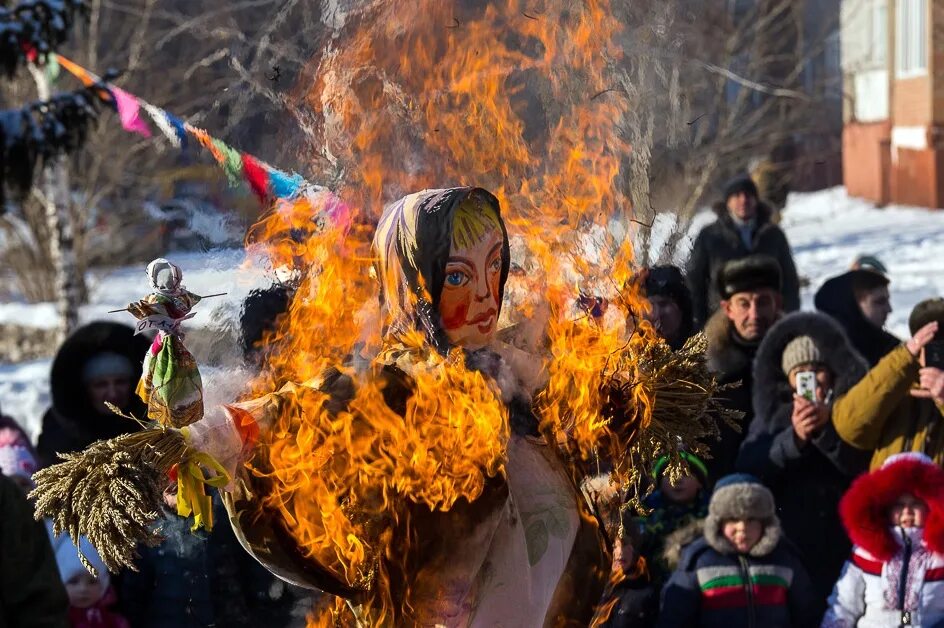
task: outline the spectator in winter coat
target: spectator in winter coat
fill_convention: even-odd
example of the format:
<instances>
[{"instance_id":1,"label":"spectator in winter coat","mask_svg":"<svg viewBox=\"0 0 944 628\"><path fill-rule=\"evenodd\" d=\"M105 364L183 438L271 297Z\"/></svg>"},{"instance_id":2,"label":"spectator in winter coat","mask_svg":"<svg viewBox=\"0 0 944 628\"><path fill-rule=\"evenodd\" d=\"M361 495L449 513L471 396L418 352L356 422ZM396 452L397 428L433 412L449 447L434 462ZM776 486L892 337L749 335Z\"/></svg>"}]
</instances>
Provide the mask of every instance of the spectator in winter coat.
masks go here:
<instances>
[{"instance_id":1,"label":"spectator in winter coat","mask_svg":"<svg viewBox=\"0 0 944 628\"><path fill-rule=\"evenodd\" d=\"M680 350L693 333L693 316L691 295L681 271L676 266L656 266L640 272L644 292L650 303L651 309L647 317L659 334L673 350Z\"/></svg>"},{"instance_id":2,"label":"spectator in winter coat","mask_svg":"<svg viewBox=\"0 0 944 628\"><path fill-rule=\"evenodd\" d=\"M56 539L56 559L61 579L65 586L69 600L69 618L71 628L129 628L128 620L110 608L116 603L116 595L111 585L108 571L94 547L82 536L78 549L65 534ZM79 550L96 570L96 575L92 575L82 563L79 557Z\"/></svg>"},{"instance_id":3,"label":"spectator in winter coat","mask_svg":"<svg viewBox=\"0 0 944 628\"><path fill-rule=\"evenodd\" d=\"M9 477L27 494L33 487L32 476L38 469L37 455L29 440L28 436L18 423L11 418L0 414L0 474Z\"/></svg>"},{"instance_id":4,"label":"spectator in winter coat","mask_svg":"<svg viewBox=\"0 0 944 628\"><path fill-rule=\"evenodd\" d=\"M751 392L753 362L759 346L767 332L781 316L780 270L775 260L762 256L753 256L729 263L719 276L719 292L723 298L721 310L714 315L705 330L708 342L707 360L709 369L715 373L720 384L733 386L722 392L724 404L730 409L744 413L741 432L721 423L719 441L710 444L710 456L706 462L709 478L719 478L733 471L740 446L753 416Z\"/></svg>"},{"instance_id":5,"label":"spectator in winter coat","mask_svg":"<svg viewBox=\"0 0 944 628\"><path fill-rule=\"evenodd\" d=\"M32 507L20 487L10 478L0 475L0 559L0 628L64 628L68 626L68 597L59 575L49 537L43 524L34 520Z\"/></svg>"},{"instance_id":6,"label":"spectator in winter coat","mask_svg":"<svg viewBox=\"0 0 944 628\"><path fill-rule=\"evenodd\" d=\"M944 471L923 454L908 453L891 456L880 468L857 479L839 504L842 520L855 544L851 559L847 562L829 600L829 607L822 623L822 628L881 628L897 626L934 627L944 625Z\"/></svg>"},{"instance_id":7,"label":"spectator in winter coat","mask_svg":"<svg viewBox=\"0 0 944 628\"><path fill-rule=\"evenodd\" d=\"M771 221L771 209L759 200L756 185L748 176L742 176L728 183L725 189L725 201L715 206L717 221L705 227L696 238L687 267L687 274L693 300L696 329L701 329L718 308L725 296L717 289L719 276L726 263L753 255L764 255L774 258L780 266L782 281L783 308L788 312L800 309L799 281L789 244L782 230Z\"/></svg>"},{"instance_id":8,"label":"spectator in winter coat","mask_svg":"<svg viewBox=\"0 0 944 628\"><path fill-rule=\"evenodd\" d=\"M133 392L141 374L143 358L151 342L144 336L135 336L133 328L120 324L105 322L95 322L78 328L61 346L53 362L50 379L52 406L45 414L37 447L42 465L58 463L57 453L67 453L81 450L97 440L110 438L139 429L135 423L112 413L105 405L106 401L139 418L146 417L146 407Z\"/></svg>"},{"instance_id":9,"label":"spectator in winter coat","mask_svg":"<svg viewBox=\"0 0 944 628\"><path fill-rule=\"evenodd\" d=\"M820 288L815 297L815 305L818 310L834 318L844 329L852 344L871 366L875 366L881 358L900 345L900 340L883 329L888 316L892 312L888 288L889 281L886 276L874 270L858 269L830 279Z\"/></svg>"},{"instance_id":10,"label":"spectator in winter coat","mask_svg":"<svg viewBox=\"0 0 944 628\"><path fill-rule=\"evenodd\" d=\"M872 452L871 469L877 469L892 454L911 451L925 453L938 464L944 463L944 370L927 363L927 347L931 342L944 340L944 298L921 301L912 312L908 323L913 336L908 342L889 353L857 384L834 405L833 422L837 433L844 441L861 450Z\"/></svg>"},{"instance_id":11,"label":"spectator in winter coat","mask_svg":"<svg viewBox=\"0 0 944 628\"><path fill-rule=\"evenodd\" d=\"M772 494L755 478L746 474L735 474L719 479L711 499L703 535L684 550L680 564L663 589L658 626L666 628L690 627L707 628L725 628L754 626L768 628L807 627L813 625L818 617L814 595L808 576L795 549L782 535Z\"/></svg>"},{"instance_id":12,"label":"spectator in winter coat","mask_svg":"<svg viewBox=\"0 0 944 628\"><path fill-rule=\"evenodd\" d=\"M638 553L644 557L653 581L660 587L669 574L669 570L663 559L663 551L666 537L679 529L707 516L709 491L708 472L704 462L690 452L680 452L688 473L672 482L667 471L670 457L664 456L657 461L652 473L656 488L646 499L644 505L651 511L639 523L641 533L638 545Z\"/></svg>"},{"instance_id":13,"label":"spectator in winter coat","mask_svg":"<svg viewBox=\"0 0 944 628\"><path fill-rule=\"evenodd\" d=\"M832 398L844 394L867 373L866 362L851 346L841 328L830 317L814 313L795 313L785 317L772 328L761 344L754 365L753 392L754 416L738 457L737 468L760 478L773 491L785 535L796 545L809 571L820 611L851 548L836 514L836 505L853 478L868 468L869 455L841 441L831 423ZM796 377L802 371L815 372L817 381L815 402L797 395Z\"/></svg>"}]
</instances>

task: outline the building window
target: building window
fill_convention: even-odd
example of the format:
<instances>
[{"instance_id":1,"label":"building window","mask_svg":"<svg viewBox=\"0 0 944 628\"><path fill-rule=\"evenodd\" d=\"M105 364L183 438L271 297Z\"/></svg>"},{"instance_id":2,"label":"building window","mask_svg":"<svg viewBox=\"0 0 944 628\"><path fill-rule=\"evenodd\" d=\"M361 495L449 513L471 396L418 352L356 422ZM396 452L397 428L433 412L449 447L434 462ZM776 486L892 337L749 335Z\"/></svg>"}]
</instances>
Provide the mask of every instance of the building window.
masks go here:
<instances>
[{"instance_id":1,"label":"building window","mask_svg":"<svg viewBox=\"0 0 944 628\"><path fill-rule=\"evenodd\" d=\"M897 0L896 30L897 76L902 78L923 75L927 72L928 41L927 32L927 0Z\"/></svg>"}]
</instances>

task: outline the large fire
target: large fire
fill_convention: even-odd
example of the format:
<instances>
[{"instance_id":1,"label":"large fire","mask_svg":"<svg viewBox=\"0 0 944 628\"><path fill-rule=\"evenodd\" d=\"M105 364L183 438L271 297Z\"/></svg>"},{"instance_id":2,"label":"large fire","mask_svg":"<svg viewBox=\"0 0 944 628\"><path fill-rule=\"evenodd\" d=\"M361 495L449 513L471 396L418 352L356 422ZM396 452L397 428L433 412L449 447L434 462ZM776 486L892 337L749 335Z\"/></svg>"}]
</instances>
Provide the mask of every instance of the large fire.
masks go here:
<instances>
[{"instance_id":1,"label":"large fire","mask_svg":"<svg viewBox=\"0 0 944 628\"><path fill-rule=\"evenodd\" d=\"M292 403L283 405L262 472L274 486L266 502L281 511L292 535L306 553L372 602L371 623L384 623L410 596L396 587L395 563L408 548L390 546L394 530L409 526L410 504L445 511L461 500L475 501L489 479L503 474L509 426L500 391L478 373L467 370L459 356L424 353L420 336L407 340L406 350L423 357L411 373L414 393L396 412L377 376L384 343L370 248L372 228L384 204L414 190L457 185L483 186L499 197L512 241L512 273L506 287L502 319L507 335L532 352L545 383L535 401L543 433L589 469L599 457L613 457L618 478L628 478L627 446L631 436L648 423L653 399L643 386L628 386L625 407L636 409L616 423L607 413L602 383L618 370L633 371L626 357L652 340L648 324L626 325L627 316L647 308L632 280L632 250L626 234L631 210L620 173L631 151L619 128L627 107L612 71L620 58L618 22L606 0L582 2L509 0L494 4L416 0L409 2L376 1L353 12L311 65L315 80L303 98L320 122L314 150L333 173L330 220L313 226L311 216L324 209L307 203L278 207L252 230L251 242L266 249L276 264L292 264L306 273L282 328L268 340L267 372L256 381L249 396L258 397L289 383ZM339 411L336 388L319 393L327 373L347 391L350 401ZM577 304L581 294L602 298L593 313ZM536 326L540 333L528 340L526 330Z\"/></svg>"}]
</instances>

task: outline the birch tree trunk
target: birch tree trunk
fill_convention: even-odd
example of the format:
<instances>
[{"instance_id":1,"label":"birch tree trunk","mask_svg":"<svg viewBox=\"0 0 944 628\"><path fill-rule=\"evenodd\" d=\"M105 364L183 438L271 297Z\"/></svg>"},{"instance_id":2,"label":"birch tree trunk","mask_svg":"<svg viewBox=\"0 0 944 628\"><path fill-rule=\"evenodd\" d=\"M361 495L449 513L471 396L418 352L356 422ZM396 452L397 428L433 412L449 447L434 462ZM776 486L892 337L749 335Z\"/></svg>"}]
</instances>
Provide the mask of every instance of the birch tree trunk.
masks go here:
<instances>
[{"instance_id":1,"label":"birch tree trunk","mask_svg":"<svg viewBox=\"0 0 944 628\"><path fill-rule=\"evenodd\" d=\"M80 275L75 248L68 173L64 156L58 155L45 162L41 185L37 195L44 206L49 238L48 244L50 260L54 269L55 292L57 300L57 311L59 318L57 328L59 344L78 326L79 307L82 299L83 279ZM49 80L43 68L31 63L28 68L36 83L39 100L49 100L51 91Z\"/></svg>"}]
</instances>

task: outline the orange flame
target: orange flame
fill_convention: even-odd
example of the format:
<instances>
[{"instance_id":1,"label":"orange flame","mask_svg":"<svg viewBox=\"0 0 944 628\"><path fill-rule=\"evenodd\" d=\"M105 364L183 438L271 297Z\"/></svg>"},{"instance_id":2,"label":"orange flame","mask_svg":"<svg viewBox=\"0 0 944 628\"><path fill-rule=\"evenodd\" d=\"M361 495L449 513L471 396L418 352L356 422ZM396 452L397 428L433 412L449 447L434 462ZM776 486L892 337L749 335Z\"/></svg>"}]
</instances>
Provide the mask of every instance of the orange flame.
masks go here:
<instances>
[{"instance_id":1,"label":"orange flame","mask_svg":"<svg viewBox=\"0 0 944 628\"><path fill-rule=\"evenodd\" d=\"M618 22L606 0L590 0L579 7L569 2L508 0L502 5L468 7L434 0L399 3L378 1L354 14L312 63L316 79L304 98L320 123L315 149L339 177L331 195L277 207L252 229L249 241L267 251L274 263L305 269L305 277L282 328L263 342L268 352L267 373L254 383L250 395L270 393L289 381L310 384L290 388L268 445L269 506L279 509L299 546L343 582L366 593L374 624L390 619L405 601L392 599L391 576L391 539L408 516L403 501L445 511L460 499L475 501L488 479L503 474L509 418L493 383L466 368L458 355L429 355L418 336L406 339L413 396L395 413L380 375L388 357L369 248L371 229L384 204L415 190L456 185L477 185L499 197L512 241L514 266L506 288L503 322L511 326L536 316L535 296L549 313L542 350L548 363L547 384L535 401L543 433L580 464L610 454L622 469L627 437L646 426L652 401L640 386L628 391L638 411L617 430L607 414L604 385L617 369L632 368L613 356L651 340L652 328L644 324L626 330L626 313L642 313L647 306L632 281L632 249L627 237L630 206L620 173L631 151L619 128L627 107L613 69L620 57ZM346 405L336 407L337 391L324 387L326 371L353 362L362 366L341 370L341 381L351 384ZM353 218L349 222L312 225L312 218L340 197ZM612 305L603 315L590 315L576 307L576 286Z\"/></svg>"}]
</instances>

